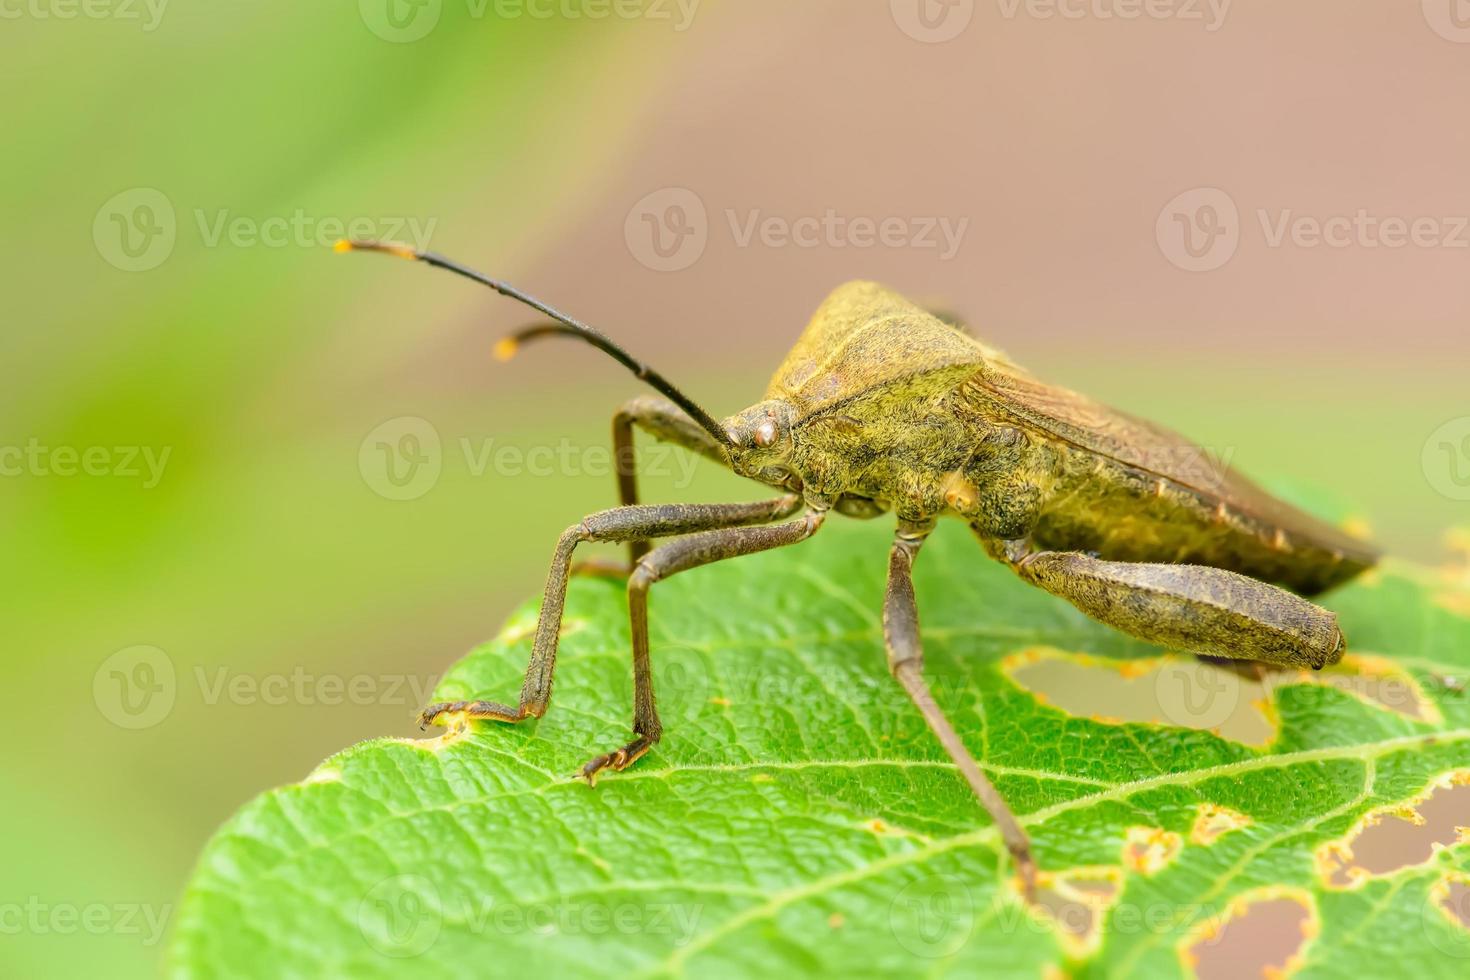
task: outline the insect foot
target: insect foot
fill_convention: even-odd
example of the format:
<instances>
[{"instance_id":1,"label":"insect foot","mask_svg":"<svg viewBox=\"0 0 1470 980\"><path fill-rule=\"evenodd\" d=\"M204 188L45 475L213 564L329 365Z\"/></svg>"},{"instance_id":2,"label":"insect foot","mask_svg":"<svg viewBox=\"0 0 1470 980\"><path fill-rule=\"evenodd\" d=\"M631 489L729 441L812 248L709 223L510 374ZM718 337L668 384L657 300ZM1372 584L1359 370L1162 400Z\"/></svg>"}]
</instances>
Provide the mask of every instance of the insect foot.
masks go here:
<instances>
[{"instance_id":1,"label":"insect foot","mask_svg":"<svg viewBox=\"0 0 1470 980\"><path fill-rule=\"evenodd\" d=\"M448 725L454 717L458 716L466 720L473 719L486 719L513 723L532 716L532 712L519 708L513 708L499 703L484 701L459 701L432 704L421 711L417 719L421 731L432 725Z\"/></svg>"},{"instance_id":2,"label":"insect foot","mask_svg":"<svg viewBox=\"0 0 1470 980\"><path fill-rule=\"evenodd\" d=\"M614 771L621 771L631 765L648 752L656 740L647 736L640 736L627 745L612 752L597 756L585 764L578 775L590 785L595 785L597 775L604 769L610 768Z\"/></svg>"}]
</instances>

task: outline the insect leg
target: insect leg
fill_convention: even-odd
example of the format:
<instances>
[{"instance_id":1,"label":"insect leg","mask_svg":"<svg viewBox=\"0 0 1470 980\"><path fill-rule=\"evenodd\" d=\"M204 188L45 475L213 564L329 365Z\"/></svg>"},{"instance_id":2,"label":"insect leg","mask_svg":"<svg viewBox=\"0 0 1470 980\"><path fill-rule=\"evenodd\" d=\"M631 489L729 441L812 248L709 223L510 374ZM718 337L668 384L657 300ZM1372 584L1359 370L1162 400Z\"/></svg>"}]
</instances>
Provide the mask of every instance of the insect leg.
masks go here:
<instances>
[{"instance_id":1,"label":"insect leg","mask_svg":"<svg viewBox=\"0 0 1470 980\"><path fill-rule=\"evenodd\" d=\"M661 738L662 728L657 713L652 683L648 636L647 596L651 585L679 572L710 563L798 543L810 537L821 525L824 515L821 511L809 511L802 517L792 522L761 527L737 527L703 532L662 544L639 560L628 580L629 610L633 652L634 700L633 741L614 751L598 756L586 763L581 773L590 783L602 769L622 770L646 753Z\"/></svg>"},{"instance_id":2,"label":"insect leg","mask_svg":"<svg viewBox=\"0 0 1470 980\"><path fill-rule=\"evenodd\" d=\"M1290 667L1318 669L1339 662L1346 645L1335 614L1281 588L1233 572L1208 566L1110 562L1077 552L1040 552L1017 554L1009 562L1023 579L1065 600L1093 618L1145 641L1205 655L1264 662Z\"/></svg>"},{"instance_id":3,"label":"insect leg","mask_svg":"<svg viewBox=\"0 0 1470 980\"><path fill-rule=\"evenodd\" d=\"M912 575L913 563L931 527L902 524L891 549L883 618L884 635L890 670L919 709L928 725L995 823L1020 875L1027 900L1034 899L1036 870L1028 839L1004 799L981 769L935 700L922 672L923 655Z\"/></svg>"},{"instance_id":4,"label":"insect leg","mask_svg":"<svg viewBox=\"0 0 1470 980\"><path fill-rule=\"evenodd\" d=\"M631 399L620 408L613 419L613 448L620 503L626 506L638 503L636 460L633 432L635 426L644 430L656 439L681 446L728 467L729 461L723 448L702 428L671 401L658 396L644 395ZM629 540L629 569L649 550L647 539Z\"/></svg>"},{"instance_id":5,"label":"insect leg","mask_svg":"<svg viewBox=\"0 0 1470 980\"><path fill-rule=\"evenodd\" d=\"M513 722L543 715L549 701L572 553L581 542L617 542L683 534L715 528L727 528L763 523L790 516L801 503L794 494L768 501L719 505L648 505L621 507L593 514L569 528L559 537L546 584L531 656L517 707L486 701L464 701L440 703L429 706L418 716L421 727L449 714Z\"/></svg>"}]
</instances>

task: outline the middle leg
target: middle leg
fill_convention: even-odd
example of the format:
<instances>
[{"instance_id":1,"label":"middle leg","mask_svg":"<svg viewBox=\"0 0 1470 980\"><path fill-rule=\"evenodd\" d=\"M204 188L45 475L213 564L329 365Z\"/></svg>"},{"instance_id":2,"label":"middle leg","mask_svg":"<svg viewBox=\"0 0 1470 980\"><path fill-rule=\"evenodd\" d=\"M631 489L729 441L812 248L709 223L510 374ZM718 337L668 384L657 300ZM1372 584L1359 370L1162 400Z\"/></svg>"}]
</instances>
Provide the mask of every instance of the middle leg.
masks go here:
<instances>
[{"instance_id":1,"label":"middle leg","mask_svg":"<svg viewBox=\"0 0 1470 980\"><path fill-rule=\"evenodd\" d=\"M883 617L884 634L890 670L919 709L929 727L995 823L1020 875L1023 891L1028 901L1034 900L1037 868L1031 854L1029 840L1002 796L981 769L946 716L937 704L923 675L923 655L912 575L912 567L920 548L932 527L932 522L926 525L901 524L891 551Z\"/></svg>"}]
</instances>

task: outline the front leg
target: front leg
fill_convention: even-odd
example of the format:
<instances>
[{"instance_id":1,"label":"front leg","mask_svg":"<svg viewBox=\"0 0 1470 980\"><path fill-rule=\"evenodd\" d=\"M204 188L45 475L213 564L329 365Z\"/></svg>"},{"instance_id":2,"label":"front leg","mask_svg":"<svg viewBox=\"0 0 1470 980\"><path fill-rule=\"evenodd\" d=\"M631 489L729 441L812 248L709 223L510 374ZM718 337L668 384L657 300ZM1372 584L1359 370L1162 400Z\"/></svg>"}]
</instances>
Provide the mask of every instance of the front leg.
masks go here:
<instances>
[{"instance_id":1,"label":"front leg","mask_svg":"<svg viewBox=\"0 0 1470 980\"><path fill-rule=\"evenodd\" d=\"M594 514L567 529L559 538L548 575L531 656L517 707L489 701L458 701L431 705L419 715L421 727L451 715L514 722L530 717L540 717L548 707L572 555L578 545L584 542L620 542L646 538L686 534L711 528L728 528L774 521L793 514L801 502L795 495L789 495L769 501L721 505L655 505L620 507Z\"/></svg>"},{"instance_id":2,"label":"front leg","mask_svg":"<svg viewBox=\"0 0 1470 980\"><path fill-rule=\"evenodd\" d=\"M668 399L652 395L642 395L627 401L615 415L612 427L614 457L620 505L628 506L639 503L636 458L633 431L636 426L659 440L680 446L728 467L729 460L724 447L716 443L709 434ZM629 571L649 549L647 538L629 540Z\"/></svg>"},{"instance_id":3,"label":"front leg","mask_svg":"<svg viewBox=\"0 0 1470 980\"><path fill-rule=\"evenodd\" d=\"M1283 589L1237 573L1209 566L1113 562L1076 552L1031 551L1021 542L1006 542L989 550L1006 561L1024 580L1066 600L1091 617L1144 641L1204 655L1262 662L1288 667L1317 669L1339 662L1346 644L1333 613Z\"/></svg>"},{"instance_id":4,"label":"front leg","mask_svg":"<svg viewBox=\"0 0 1470 980\"><path fill-rule=\"evenodd\" d=\"M782 524L759 527L739 527L703 532L666 543L652 550L639 561L629 578L628 592L633 661L634 699L633 740L620 748L592 759L581 769L581 775L591 783L602 769L622 770L646 753L661 737L662 727L658 717L652 684L648 632L647 598L650 587L655 583L684 570L715 562L797 543L810 537L822 525L823 511L809 511L800 519Z\"/></svg>"}]
</instances>

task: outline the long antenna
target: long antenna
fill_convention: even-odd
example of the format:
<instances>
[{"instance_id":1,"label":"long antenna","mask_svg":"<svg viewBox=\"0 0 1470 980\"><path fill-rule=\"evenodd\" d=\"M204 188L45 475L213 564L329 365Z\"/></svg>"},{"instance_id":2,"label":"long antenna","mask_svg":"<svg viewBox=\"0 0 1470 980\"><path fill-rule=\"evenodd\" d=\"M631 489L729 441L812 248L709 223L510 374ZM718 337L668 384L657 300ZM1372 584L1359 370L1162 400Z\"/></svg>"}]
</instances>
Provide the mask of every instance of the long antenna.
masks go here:
<instances>
[{"instance_id":1,"label":"long antenna","mask_svg":"<svg viewBox=\"0 0 1470 980\"><path fill-rule=\"evenodd\" d=\"M495 348L496 357L509 361L523 342L545 336L560 334L576 337L604 352L626 367L636 376L675 403L722 445L730 445L730 438L721 425L703 409L655 370L637 359L603 333L563 313L507 283L494 279L435 253L419 251L408 246L385 242L349 240L337 241L334 249L339 252L368 251L425 263L470 279L541 312L557 322L526 328L502 339Z\"/></svg>"}]
</instances>

